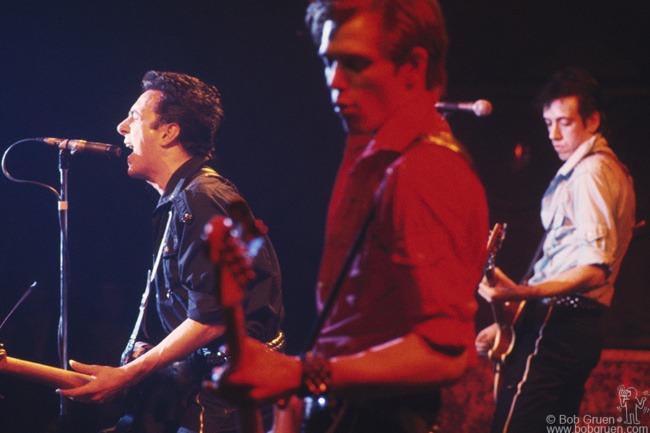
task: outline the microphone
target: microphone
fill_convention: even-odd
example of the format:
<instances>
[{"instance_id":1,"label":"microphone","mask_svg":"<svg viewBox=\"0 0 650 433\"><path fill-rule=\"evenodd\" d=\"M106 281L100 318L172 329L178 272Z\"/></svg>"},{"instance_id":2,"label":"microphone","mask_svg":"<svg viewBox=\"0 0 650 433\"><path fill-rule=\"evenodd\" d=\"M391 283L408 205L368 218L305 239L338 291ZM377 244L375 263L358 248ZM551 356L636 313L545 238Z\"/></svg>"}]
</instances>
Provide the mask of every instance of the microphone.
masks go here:
<instances>
[{"instance_id":1,"label":"microphone","mask_svg":"<svg viewBox=\"0 0 650 433\"><path fill-rule=\"evenodd\" d=\"M489 100L480 99L473 102L439 102L435 104L436 108L440 111L468 111L473 112L477 116L487 116L491 114L492 110L492 105Z\"/></svg>"},{"instance_id":2,"label":"microphone","mask_svg":"<svg viewBox=\"0 0 650 433\"><path fill-rule=\"evenodd\" d=\"M86 141L87 140L69 139L64 139L49 137L36 138L36 140L41 141L47 144L56 146L60 149L67 149L71 151L71 154L86 152L103 154L109 157L118 157L121 155L122 149L117 146L103 143Z\"/></svg>"}]
</instances>

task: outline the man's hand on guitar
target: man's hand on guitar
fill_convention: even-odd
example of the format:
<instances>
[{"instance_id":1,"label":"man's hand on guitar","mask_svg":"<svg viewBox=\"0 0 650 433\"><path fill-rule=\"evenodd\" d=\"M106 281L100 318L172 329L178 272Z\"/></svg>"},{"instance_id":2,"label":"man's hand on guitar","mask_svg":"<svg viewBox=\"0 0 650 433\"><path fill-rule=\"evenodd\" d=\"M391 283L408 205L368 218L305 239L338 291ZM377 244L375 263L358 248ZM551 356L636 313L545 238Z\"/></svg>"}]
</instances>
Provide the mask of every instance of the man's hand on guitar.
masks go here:
<instances>
[{"instance_id":1,"label":"man's hand on guitar","mask_svg":"<svg viewBox=\"0 0 650 433\"><path fill-rule=\"evenodd\" d=\"M131 383L130 375L122 368L117 368L106 366L84 364L71 359L70 365L75 371L93 376L96 379L79 387L68 389L57 389L57 393L78 402L95 403L106 403L122 393Z\"/></svg>"},{"instance_id":2,"label":"man's hand on guitar","mask_svg":"<svg viewBox=\"0 0 650 433\"><path fill-rule=\"evenodd\" d=\"M494 347L494 344L498 330L498 326L497 323L494 323L479 332L475 340L475 345L478 355L483 356L487 356L489 351Z\"/></svg>"},{"instance_id":3,"label":"man's hand on guitar","mask_svg":"<svg viewBox=\"0 0 650 433\"><path fill-rule=\"evenodd\" d=\"M496 301L520 300L525 299L527 294L525 290L525 286L518 285L498 268L494 268L494 286L490 285L486 278L483 278L479 285L478 292L483 298L489 302Z\"/></svg>"},{"instance_id":4,"label":"man's hand on guitar","mask_svg":"<svg viewBox=\"0 0 650 433\"><path fill-rule=\"evenodd\" d=\"M270 349L265 345L256 340L249 337L244 337L241 349L241 355L235 365L222 368L215 368L213 372L212 381L205 382L204 386L210 389L223 398L235 404L259 404L277 401L279 399L287 398L299 389L301 377L301 364L298 358L285 355Z\"/></svg>"}]
</instances>

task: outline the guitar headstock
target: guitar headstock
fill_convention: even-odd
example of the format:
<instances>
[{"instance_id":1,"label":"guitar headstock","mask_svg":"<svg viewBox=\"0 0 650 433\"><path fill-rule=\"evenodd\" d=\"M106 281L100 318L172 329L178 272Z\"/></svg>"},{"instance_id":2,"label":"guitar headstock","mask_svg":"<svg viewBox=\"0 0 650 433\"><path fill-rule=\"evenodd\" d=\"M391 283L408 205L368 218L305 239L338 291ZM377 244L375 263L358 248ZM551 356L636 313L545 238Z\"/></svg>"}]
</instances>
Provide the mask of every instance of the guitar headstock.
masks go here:
<instances>
[{"instance_id":1,"label":"guitar headstock","mask_svg":"<svg viewBox=\"0 0 650 433\"><path fill-rule=\"evenodd\" d=\"M484 273L490 285L494 285L494 273L496 254L501 247L506 235L507 223L496 223L490 232L490 233L487 245L487 258Z\"/></svg>"},{"instance_id":2,"label":"guitar headstock","mask_svg":"<svg viewBox=\"0 0 650 433\"><path fill-rule=\"evenodd\" d=\"M222 306L235 306L243 299L243 291L241 290L248 281L254 278L255 274L251 267L253 260L264 243L263 235L267 232L266 226L259 220L254 219L246 202L239 200L230 204L228 210L229 217L219 215L214 217L206 224L203 235L211 262L215 265L215 270L221 277L220 294Z\"/></svg>"}]
</instances>

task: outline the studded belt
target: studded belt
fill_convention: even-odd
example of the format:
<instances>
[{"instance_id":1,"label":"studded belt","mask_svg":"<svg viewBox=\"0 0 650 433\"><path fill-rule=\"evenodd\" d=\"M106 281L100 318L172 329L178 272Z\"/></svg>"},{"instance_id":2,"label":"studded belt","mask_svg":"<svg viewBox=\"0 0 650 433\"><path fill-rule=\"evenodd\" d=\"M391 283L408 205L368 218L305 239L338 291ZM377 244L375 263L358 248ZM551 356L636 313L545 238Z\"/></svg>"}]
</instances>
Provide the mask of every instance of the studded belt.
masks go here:
<instances>
[{"instance_id":1,"label":"studded belt","mask_svg":"<svg viewBox=\"0 0 650 433\"><path fill-rule=\"evenodd\" d=\"M562 308L581 310L599 311L606 310L606 306L592 299L579 295L569 295L565 296L558 296L546 298L542 302L546 304Z\"/></svg>"}]
</instances>

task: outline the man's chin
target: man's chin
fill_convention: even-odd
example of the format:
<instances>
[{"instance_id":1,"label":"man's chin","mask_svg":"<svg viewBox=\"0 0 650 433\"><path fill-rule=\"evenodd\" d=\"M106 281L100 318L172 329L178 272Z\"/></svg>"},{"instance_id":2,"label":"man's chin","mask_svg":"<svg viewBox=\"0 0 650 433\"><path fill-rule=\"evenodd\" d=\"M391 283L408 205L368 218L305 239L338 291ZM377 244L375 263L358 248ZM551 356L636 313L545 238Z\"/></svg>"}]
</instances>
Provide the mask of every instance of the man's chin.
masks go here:
<instances>
[{"instance_id":1,"label":"man's chin","mask_svg":"<svg viewBox=\"0 0 650 433\"><path fill-rule=\"evenodd\" d=\"M135 179L143 179L142 175L135 170L130 166L127 169L127 175L132 178Z\"/></svg>"},{"instance_id":2,"label":"man's chin","mask_svg":"<svg viewBox=\"0 0 650 433\"><path fill-rule=\"evenodd\" d=\"M347 121L344 119L342 119L342 124L345 131L348 135L368 135L373 133L374 131L359 122L355 122L354 120Z\"/></svg>"}]
</instances>

